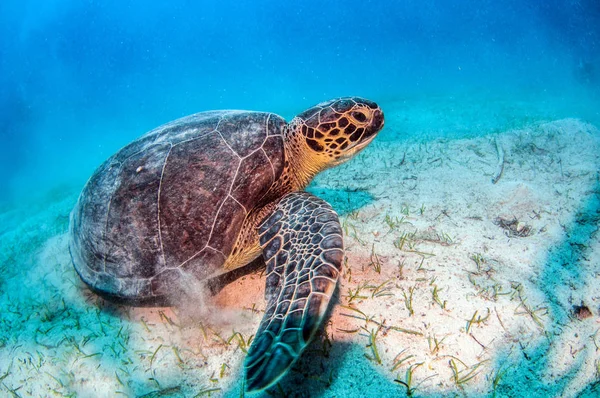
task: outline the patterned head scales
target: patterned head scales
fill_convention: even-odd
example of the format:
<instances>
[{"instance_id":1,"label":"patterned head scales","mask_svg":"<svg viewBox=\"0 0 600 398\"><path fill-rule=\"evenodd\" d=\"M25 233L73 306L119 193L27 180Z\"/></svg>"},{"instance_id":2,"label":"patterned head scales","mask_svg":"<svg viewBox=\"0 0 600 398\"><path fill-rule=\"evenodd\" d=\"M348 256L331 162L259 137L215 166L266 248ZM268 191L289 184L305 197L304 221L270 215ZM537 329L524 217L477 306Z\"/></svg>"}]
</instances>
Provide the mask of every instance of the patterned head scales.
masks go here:
<instances>
[{"instance_id":1,"label":"patterned head scales","mask_svg":"<svg viewBox=\"0 0 600 398\"><path fill-rule=\"evenodd\" d=\"M356 97L333 100L319 104L298 115L291 123L303 137L307 146L320 157L327 157L326 163L338 164L349 158L362 149L371 141L382 128L384 124L383 112L375 102Z\"/></svg>"}]
</instances>

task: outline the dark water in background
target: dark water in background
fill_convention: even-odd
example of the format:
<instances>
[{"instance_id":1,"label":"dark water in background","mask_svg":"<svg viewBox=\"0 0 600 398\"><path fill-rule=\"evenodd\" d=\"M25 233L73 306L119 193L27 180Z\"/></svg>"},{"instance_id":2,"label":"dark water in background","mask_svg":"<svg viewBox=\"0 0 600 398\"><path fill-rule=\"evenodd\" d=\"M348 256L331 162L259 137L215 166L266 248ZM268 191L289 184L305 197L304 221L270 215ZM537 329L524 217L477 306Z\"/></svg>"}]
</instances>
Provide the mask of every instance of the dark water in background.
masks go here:
<instances>
[{"instance_id":1,"label":"dark water in background","mask_svg":"<svg viewBox=\"0 0 600 398\"><path fill-rule=\"evenodd\" d=\"M515 105L514 117L578 117L600 125L600 4L599 0L415 1L227 1L133 1L1 0L0 13L0 202L9 202L63 187L79 189L96 166L127 142L163 122L201 110L231 108L274 111L289 118L306 107L331 97L359 94L391 107L400 100L412 112L452 100L458 108L492 100ZM419 127L388 124L385 133L390 140ZM494 117L484 110L473 119ZM434 124L441 134L448 130ZM510 110L503 120L513 117Z\"/></svg>"}]
</instances>

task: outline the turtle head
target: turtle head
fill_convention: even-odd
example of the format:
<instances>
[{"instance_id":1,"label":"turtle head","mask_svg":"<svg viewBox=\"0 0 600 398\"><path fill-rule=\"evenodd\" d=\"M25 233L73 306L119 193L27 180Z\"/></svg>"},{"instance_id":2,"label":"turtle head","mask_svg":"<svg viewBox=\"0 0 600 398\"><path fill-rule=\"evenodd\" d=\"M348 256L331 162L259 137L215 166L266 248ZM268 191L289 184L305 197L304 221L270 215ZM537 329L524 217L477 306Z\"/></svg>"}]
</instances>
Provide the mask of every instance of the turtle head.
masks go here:
<instances>
[{"instance_id":1,"label":"turtle head","mask_svg":"<svg viewBox=\"0 0 600 398\"><path fill-rule=\"evenodd\" d=\"M347 97L333 100L319 104L303 112L291 121L291 132L295 135L294 140L298 146L303 146L303 152L307 152L305 156L314 166L318 171L344 162L366 147L383 127L384 123L383 112L375 102L356 97Z\"/></svg>"}]
</instances>

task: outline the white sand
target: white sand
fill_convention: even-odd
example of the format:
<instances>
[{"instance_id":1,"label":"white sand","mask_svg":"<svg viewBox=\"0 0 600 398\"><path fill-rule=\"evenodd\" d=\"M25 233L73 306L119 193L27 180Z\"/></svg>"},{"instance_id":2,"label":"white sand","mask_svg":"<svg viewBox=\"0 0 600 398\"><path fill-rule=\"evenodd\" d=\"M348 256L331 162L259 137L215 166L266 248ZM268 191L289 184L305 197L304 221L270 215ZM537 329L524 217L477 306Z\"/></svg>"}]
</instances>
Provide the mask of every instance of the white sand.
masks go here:
<instances>
[{"instance_id":1,"label":"white sand","mask_svg":"<svg viewBox=\"0 0 600 398\"><path fill-rule=\"evenodd\" d=\"M370 203L343 215L348 262L340 283L337 304L324 330L285 379L272 391L272 395L324 397L404 396L407 380L410 371L414 396L526 396L551 397L598 396L600 392L600 220L600 130L576 120L567 119L473 139L384 141L384 135L354 161L320 175L311 187L343 213L350 203L371 196ZM187 308L126 308L108 304L85 289L70 264L65 233L65 218L77 197L72 193L2 235L4 280L0 280L0 396L140 396L240 396L241 367L246 343L256 330L264 308L262 275L249 275L229 285L215 297L193 303ZM514 230L528 236L512 236L494 220L516 221ZM573 315L573 307L582 303L592 312L582 320ZM394 112L387 111L387 135L394 135ZM493 185L501 152L504 156L504 170L497 183ZM7 211L1 220L14 217Z\"/></svg>"}]
</instances>

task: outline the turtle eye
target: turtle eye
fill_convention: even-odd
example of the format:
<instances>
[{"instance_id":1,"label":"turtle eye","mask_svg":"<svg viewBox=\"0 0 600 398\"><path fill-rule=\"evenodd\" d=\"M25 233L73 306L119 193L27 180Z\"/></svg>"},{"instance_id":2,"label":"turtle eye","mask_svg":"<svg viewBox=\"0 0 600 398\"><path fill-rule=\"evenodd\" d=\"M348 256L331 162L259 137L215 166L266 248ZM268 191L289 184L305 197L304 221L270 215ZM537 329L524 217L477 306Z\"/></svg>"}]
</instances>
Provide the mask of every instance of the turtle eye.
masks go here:
<instances>
[{"instance_id":1,"label":"turtle eye","mask_svg":"<svg viewBox=\"0 0 600 398\"><path fill-rule=\"evenodd\" d=\"M367 120L367 116L363 113L358 111L353 111L351 114L353 118L359 122L363 123L364 122Z\"/></svg>"}]
</instances>

